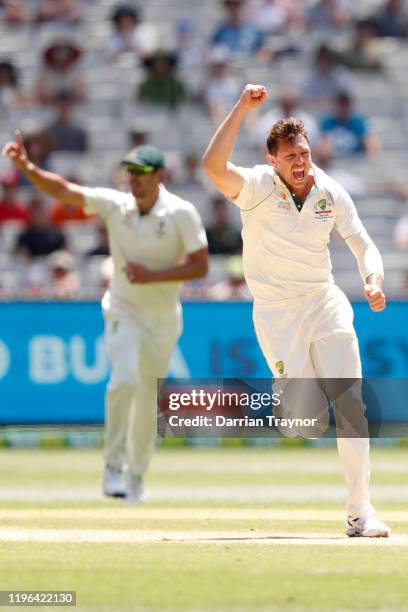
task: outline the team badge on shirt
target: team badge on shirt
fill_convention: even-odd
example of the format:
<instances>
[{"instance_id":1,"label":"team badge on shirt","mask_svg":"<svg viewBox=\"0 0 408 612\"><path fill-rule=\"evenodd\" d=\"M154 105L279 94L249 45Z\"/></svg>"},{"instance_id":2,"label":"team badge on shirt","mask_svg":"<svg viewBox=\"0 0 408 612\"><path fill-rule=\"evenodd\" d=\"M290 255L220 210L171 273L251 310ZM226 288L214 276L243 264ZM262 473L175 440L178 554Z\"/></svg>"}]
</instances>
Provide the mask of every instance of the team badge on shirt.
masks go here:
<instances>
[{"instance_id":1,"label":"team badge on shirt","mask_svg":"<svg viewBox=\"0 0 408 612\"><path fill-rule=\"evenodd\" d=\"M277 206L279 210L288 211L290 210L290 204L289 199L286 193L282 190L281 190L279 194L279 199L277 203Z\"/></svg>"},{"instance_id":2,"label":"team badge on shirt","mask_svg":"<svg viewBox=\"0 0 408 612\"><path fill-rule=\"evenodd\" d=\"M314 205L314 216L315 220L320 221L325 221L330 219L334 217L334 212L333 207L331 207L326 198L319 199Z\"/></svg>"},{"instance_id":3,"label":"team badge on shirt","mask_svg":"<svg viewBox=\"0 0 408 612\"><path fill-rule=\"evenodd\" d=\"M284 374L284 370L285 370L283 361L279 361L277 362L276 362L275 366L277 370L281 376Z\"/></svg>"},{"instance_id":4,"label":"team badge on shirt","mask_svg":"<svg viewBox=\"0 0 408 612\"><path fill-rule=\"evenodd\" d=\"M161 237L165 235L166 233L166 226L165 221L161 220L160 220L157 225L156 228L156 234Z\"/></svg>"}]
</instances>

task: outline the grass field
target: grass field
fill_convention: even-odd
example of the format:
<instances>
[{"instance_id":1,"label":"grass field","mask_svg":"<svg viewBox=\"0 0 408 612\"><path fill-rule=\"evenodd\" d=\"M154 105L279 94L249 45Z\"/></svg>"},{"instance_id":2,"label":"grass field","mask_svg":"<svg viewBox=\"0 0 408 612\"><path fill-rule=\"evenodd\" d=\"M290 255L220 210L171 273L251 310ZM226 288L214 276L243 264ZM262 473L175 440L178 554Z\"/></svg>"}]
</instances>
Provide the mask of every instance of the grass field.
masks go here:
<instances>
[{"instance_id":1,"label":"grass field","mask_svg":"<svg viewBox=\"0 0 408 612\"><path fill-rule=\"evenodd\" d=\"M389 540L348 539L344 535L344 485L335 449L242 449L199 449L159 450L155 455L147 481L148 501L141 507L127 507L119 501L103 500L98 489L102 462L100 451L56 450L0 450L0 590L77 590L77 610L131 611L203 610L408 610L408 450L398 449L372 449L372 492L379 516L390 523L394 534Z\"/></svg>"}]
</instances>

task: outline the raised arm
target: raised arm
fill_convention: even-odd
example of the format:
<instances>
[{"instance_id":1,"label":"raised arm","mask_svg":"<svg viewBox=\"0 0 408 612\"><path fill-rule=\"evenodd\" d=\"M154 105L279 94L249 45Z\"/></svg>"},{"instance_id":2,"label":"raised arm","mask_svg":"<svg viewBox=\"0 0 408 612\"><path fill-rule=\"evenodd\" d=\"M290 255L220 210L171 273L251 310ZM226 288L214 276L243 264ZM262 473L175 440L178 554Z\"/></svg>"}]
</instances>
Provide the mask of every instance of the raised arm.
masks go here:
<instances>
[{"instance_id":1,"label":"raised arm","mask_svg":"<svg viewBox=\"0 0 408 612\"><path fill-rule=\"evenodd\" d=\"M202 159L202 165L204 170L216 187L228 198L234 199L240 192L243 186L244 180L237 167L229 161L240 129L243 121L246 115L249 111L258 107L266 100L268 95L266 88L262 85L254 85L248 84L245 87L239 99L229 114L219 127L211 141Z\"/></svg>"},{"instance_id":2,"label":"raised arm","mask_svg":"<svg viewBox=\"0 0 408 612\"><path fill-rule=\"evenodd\" d=\"M24 174L27 178L36 188L60 201L79 206L85 206L85 200L82 186L70 182L58 175L41 169L36 166L28 159L27 152L24 146L21 133L17 129L15 141L11 141L6 144L2 150L2 154L8 156L19 171Z\"/></svg>"}]
</instances>

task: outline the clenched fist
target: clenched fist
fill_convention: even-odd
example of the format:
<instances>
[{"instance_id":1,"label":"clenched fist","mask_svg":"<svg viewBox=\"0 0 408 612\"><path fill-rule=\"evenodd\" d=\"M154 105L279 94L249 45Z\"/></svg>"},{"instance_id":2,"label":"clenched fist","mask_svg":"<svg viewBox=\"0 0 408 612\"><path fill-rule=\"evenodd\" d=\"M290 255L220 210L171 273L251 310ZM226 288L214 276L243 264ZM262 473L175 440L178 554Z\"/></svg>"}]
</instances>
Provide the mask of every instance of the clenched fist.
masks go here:
<instances>
[{"instance_id":1,"label":"clenched fist","mask_svg":"<svg viewBox=\"0 0 408 612\"><path fill-rule=\"evenodd\" d=\"M386 301L385 295L383 292L381 286L375 285L365 284L364 289L365 295L371 309L375 312L379 312L385 309Z\"/></svg>"},{"instance_id":2,"label":"clenched fist","mask_svg":"<svg viewBox=\"0 0 408 612\"><path fill-rule=\"evenodd\" d=\"M262 85L247 84L244 89L240 97L238 104L243 108L250 110L254 109L260 106L268 98L268 93L266 87Z\"/></svg>"},{"instance_id":3,"label":"clenched fist","mask_svg":"<svg viewBox=\"0 0 408 612\"><path fill-rule=\"evenodd\" d=\"M154 274L155 273L144 266L139 264L131 262L127 262L127 263L123 270L131 284L142 284L147 283L152 281Z\"/></svg>"}]
</instances>

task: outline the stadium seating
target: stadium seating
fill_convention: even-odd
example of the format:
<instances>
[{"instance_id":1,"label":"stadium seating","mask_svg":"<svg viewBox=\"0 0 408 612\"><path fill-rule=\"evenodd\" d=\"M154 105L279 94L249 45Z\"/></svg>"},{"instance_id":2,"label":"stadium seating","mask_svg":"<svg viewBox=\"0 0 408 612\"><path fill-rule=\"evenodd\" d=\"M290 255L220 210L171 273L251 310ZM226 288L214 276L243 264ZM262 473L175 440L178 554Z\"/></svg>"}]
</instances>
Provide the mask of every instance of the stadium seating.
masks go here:
<instances>
[{"instance_id":1,"label":"stadium seating","mask_svg":"<svg viewBox=\"0 0 408 612\"><path fill-rule=\"evenodd\" d=\"M41 70L41 52L47 42L58 36L73 37L83 48L82 66L87 84L87 101L76 108L73 116L88 130L91 150L85 154L54 153L50 160L51 168L64 175L75 174L86 184L111 186L113 174L123 152L129 147L128 134L130 126L137 120L150 133L152 143L164 149L171 159L178 159L179 163L186 152L193 150L200 154L205 148L214 130L214 126L202 106L192 101L176 111L162 110L135 102L135 90L145 74L140 61L132 54L125 53L113 64L107 64L103 49L111 30L109 18L114 4L111 0L88 0L83 3L86 10L83 24L68 28L53 24L10 26L3 24L0 40L0 59L11 59L19 69L22 89L31 93ZM406 164L408 124L408 42L385 39L382 43L382 56L386 65L386 75L361 74L355 79L358 108L369 116L372 129L384 146L384 155L375 165L363 158L337 160L336 166L351 171L367 183L382 178L386 181L402 180L401 173ZM194 95L198 92L206 73L206 51L211 34L222 18L222 8L219 0L202 0L195 2L188 0L152 0L142 6L144 20L156 26L163 48L173 48L176 43L176 24L179 19L188 18L192 24L195 45L201 50L202 62L197 66L182 66L180 74ZM393 243L392 232L398 217L404 213L404 203L387 194L356 198L356 204L365 225L383 253L387 274L388 290L395 296L401 295L404 275L408 265L406 254L400 252ZM317 38L312 31L309 36L301 36L302 53L283 57L272 64L255 58L239 57L234 59L234 67L244 82L265 82L274 97L285 84L301 84ZM332 246L334 270L339 282L351 296L361 296L361 287L354 260L342 244L334 239ZM51 116L50 109L34 105L13 109L0 125L0 138L3 143L15 127L26 128L45 124ZM16 228L9 224L1 229L0 266L4 286L12 277L15 264L11 255ZM209 217L208 206L212 191L193 187L178 188L176 183L173 189L195 203L207 222ZM79 259L92 243L91 228L76 227L67 230L73 252ZM248 145L248 133L244 130L238 140L234 160L241 165L253 165L260 153ZM99 271L94 263L87 267L77 266L82 271L82 287L92 286L97 292ZM355 4L355 17L366 16L382 3L378 0L362 0ZM215 259L210 279L218 279L222 274L222 265ZM0 157L0 175L9 167L8 161ZM341 32L333 39L338 45L350 32ZM238 212L233 210L234 219L239 222ZM309 0L303 4L310 6L313 2Z\"/></svg>"}]
</instances>

